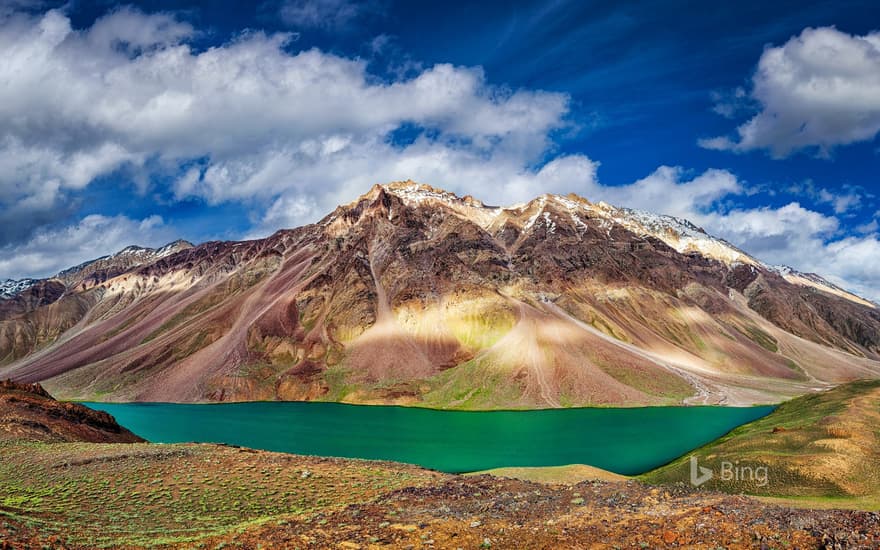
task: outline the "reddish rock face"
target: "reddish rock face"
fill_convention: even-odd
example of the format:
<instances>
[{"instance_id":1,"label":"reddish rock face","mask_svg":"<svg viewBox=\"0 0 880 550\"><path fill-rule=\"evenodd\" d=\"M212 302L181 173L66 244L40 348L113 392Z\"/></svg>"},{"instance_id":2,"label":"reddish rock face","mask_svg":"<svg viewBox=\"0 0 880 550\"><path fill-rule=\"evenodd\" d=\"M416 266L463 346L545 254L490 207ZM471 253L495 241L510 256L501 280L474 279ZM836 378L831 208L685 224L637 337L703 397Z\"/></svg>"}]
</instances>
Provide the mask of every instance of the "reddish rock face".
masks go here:
<instances>
[{"instance_id":1,"label":"reddish rock face","mask_svg":"<svg viewBox=\"0 0 880 550\"><path fill-rule=\"evenodd\" d=\"M0 440L33 440L51 442L132 443L145 441L118 425L113 417L105 412L93 410L79 404L58 402L38 384L17 383L7 380L0 382Z\"/></svg>"},{"instance_id":2,"label":"reddish rock face","mask_svg":"<svg viewBox=\"0 0 880 550\"><path fill-rule=\"evenodd\" d=\"M263 240L184 245L143 261L103 259L0 304L0 374L26 381L45 381L52 392L66 397L185 401L271 399L317 399L472 408L534 407L606 404L739 403L769 402L854 378L880 377L880 310L824 282L771 270L747 254L684 221L592 203L578 197L542 196L524 205L498 209L427 186L406 182L379 186L313 225L281 231Z\"/></svg>"}]
</instances>

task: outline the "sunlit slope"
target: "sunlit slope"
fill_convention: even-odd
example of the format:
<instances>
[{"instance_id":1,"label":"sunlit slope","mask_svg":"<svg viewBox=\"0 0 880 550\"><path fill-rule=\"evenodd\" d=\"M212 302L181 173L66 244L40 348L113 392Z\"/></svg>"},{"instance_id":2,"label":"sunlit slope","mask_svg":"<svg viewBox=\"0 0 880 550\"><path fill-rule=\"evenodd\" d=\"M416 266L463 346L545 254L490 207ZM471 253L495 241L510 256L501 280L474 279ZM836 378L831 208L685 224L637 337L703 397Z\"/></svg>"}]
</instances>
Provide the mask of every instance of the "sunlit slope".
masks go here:
<instances>
[{"instance_id":1,"label":"sunlit slope","mask_svg":"<svg viewBox=\"0 0 880 550\"><path fill-rule=\"evenodd\" d=\"M880 381L857 381L821 393L800 397L782 404L776 411L761 419L733 430L730 434L695 451L699 465L715 470L715 476L702 486L711 490L822 501L839 505L855 504L867 508L880 506ZM653 483L688 482L690 474L690 454L666 466L642 476L643 480ZM724 462L731 464L732 479L724 479L720 471ZM762 473L758 468L766 468L766 484ZM737 468L741 475L736 480Z\"/></svg>"}]
</instances>

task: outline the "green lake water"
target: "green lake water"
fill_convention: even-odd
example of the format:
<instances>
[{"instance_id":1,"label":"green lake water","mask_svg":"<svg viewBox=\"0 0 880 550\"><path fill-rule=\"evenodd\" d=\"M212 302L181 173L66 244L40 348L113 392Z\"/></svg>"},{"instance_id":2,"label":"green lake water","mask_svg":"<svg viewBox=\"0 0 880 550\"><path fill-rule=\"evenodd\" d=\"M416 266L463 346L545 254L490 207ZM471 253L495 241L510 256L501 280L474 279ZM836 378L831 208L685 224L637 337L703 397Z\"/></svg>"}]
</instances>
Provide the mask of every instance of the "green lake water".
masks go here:
<instances>
[{"instance_id":1,"label":"green lake water","mask_svg":"<svg viewBox=\"0 0 880 550\"><path fill-rule=\"evenodd\" d=\"M774 410L770 406L741 408L725 407L586 408L527 411L460 412L389 406L359 406L333 403L255 402L230 404L83 403L89 407L111 413L121 425L152 442L217 442L290 453L399 461L448 472L467 472L505 466L549 466L581 463L628 475L643 473L664 464L724 434L742 424L761 418Z\"/></svg>"}]
</instances>

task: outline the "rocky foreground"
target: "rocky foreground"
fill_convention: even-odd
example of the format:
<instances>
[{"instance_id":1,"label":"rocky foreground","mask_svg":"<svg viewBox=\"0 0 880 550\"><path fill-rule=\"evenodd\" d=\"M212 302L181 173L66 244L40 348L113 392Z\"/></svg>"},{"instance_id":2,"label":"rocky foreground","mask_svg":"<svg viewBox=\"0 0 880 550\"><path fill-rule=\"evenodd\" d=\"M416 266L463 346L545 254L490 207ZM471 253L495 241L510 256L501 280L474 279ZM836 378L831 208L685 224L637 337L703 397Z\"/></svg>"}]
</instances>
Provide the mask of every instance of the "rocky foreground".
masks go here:
<instances>
[{"instance_id":1,"label":"rocky foreground","mask_svg":"<svg viewBox=\"0 0 880 550\"><path fill-rule=\"evenodd\" d=\"M489 476L472 477L417 474L410 479L414 485L383 492L344 491L346 472L364 468L393 474L407 470L399 466L341 461L322 462L312 457L289 457L288 469L315 473L315 478L303 483L319 491L330 490L336 497L293 514L282 506L268 510L273 515L256 523L230 520L218 529L223 533L147 530L155 513L176 513L184 503L170 504L158 511L143 494L126 521L133 522L129 532L119 532L116 540L106 531L89 539L80 520L72 518L66 528L52 533L38 526L46 517L27 519L6 505L0 513L1 548L91 548L99 544L112 547L231 548L510 548L757 548L853 548L876 549L880 543L880 514L867 512L805 510L769 505L751 498L700 492L683 485L657 488L634 481L620 482L586 481L573 485L546 485ZM229 450L201 446L200 455L208 464L196 473L217 472L210 464L215 449L218 457ZM265 464L272 453L241 453L242 464ZM94 511L91 520L98 525L119 524L107 523L112 510ZM145 524L138 533L138 513L143 513ZM350 479L359 485L365 477L355 475ZM324 470L336 467L337 475Z\"/></svg>"},{"instance_id":2,"label":"rocky foreground","mask_svg":"<svg viewBox=\"0 0 880 550\"><path fill-rule=\"evenodd\" d=\"M230 542L242 548L276 547L299 548L617 548L877 548L880 543L880 514L842 511L809 511L767 505L750 498L701 493L682 486L654 487L635 482L588 481L571 486L545 486L522 481L483 476L478 478L452 477L434 486L406 488L382 496L370 503L351 505L341 510L321 512L250 530L238 535L218 538L214 542Z\"/></svg>"},{"instance_id":3,"label":"rocky foreground","mask_svg":"<svg viewBox=\"0 0 880 550\"><path fill-rule=\"evenodd\" d=\"M470 477L449 475L396 463L299 456L220 445L70 442L7 429L0 430L0 548L349 548L706 548L880 548L880 515L874 512L795 509L750 498L696 490L683 483L655 486L632 480L564 479L561 474L594 475L588 468L553 469L549 484L484 475ZM8 385L0 386L0 412L8 426L18 410L30 411L29 422L52 427L54 433L78 434L82 424L94 423L88 409L76 404L56 402L38 386ZM30 404L22 410L20 399Z\"/></svg>"}]
</instances>

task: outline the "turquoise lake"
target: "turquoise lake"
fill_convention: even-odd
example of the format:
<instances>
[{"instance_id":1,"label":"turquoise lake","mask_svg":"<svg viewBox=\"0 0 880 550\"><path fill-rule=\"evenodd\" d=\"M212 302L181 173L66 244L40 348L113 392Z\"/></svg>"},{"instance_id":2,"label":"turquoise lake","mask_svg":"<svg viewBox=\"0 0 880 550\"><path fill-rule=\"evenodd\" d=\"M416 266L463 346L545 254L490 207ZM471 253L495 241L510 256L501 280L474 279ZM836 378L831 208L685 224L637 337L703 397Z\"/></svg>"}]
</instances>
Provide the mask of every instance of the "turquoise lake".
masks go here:
<instances>
[{"instance_id":1,"label":"turquoise lake","mask_svg":"<svg viewBox=\"0 0 880 550\"><path fill-rule=\"evenodd\" d=\"M508 466L549 466L581 463L628 475L643 473L664 464L744 424L769 414L775 408L771 406L741 408L713 407L590 408L523 411L462 412L388 406L362 406L331 403L273 402L253 402L229 404L107 403L83 403L89 407L111 413L121 425L152 442L216 442L289 453L400 461L447 472L459 473Z\"/></svg>"}]
</instances>

